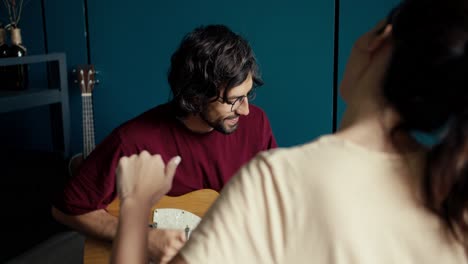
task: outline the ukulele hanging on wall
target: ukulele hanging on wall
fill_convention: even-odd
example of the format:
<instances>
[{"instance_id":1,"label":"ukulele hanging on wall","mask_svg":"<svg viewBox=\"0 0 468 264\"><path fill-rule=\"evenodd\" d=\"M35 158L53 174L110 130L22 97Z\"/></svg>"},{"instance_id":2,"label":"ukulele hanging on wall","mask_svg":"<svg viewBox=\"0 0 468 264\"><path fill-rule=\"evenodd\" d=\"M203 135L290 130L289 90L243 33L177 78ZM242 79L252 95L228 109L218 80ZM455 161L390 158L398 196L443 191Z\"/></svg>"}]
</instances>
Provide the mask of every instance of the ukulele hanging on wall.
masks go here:
<instances>
[{"instance_id":1,"label":"ukulele hanging on wall","mask_svg":"<svg viewBox=\"0 0 468 264\"><path fill-rule=\"evenodd\" d=\"M95 147L94 123L93 110L93 99L92 94L96 83L98 83L95 77L96 73L95 69L93 65L82 65L84 66L79 66L73 71L76 76L76 82L79 86L81 91L82 105L82 119L83 141L83 148L82 152L75 155L71 158L68 167L71 178L77 174L82 163Z\"/></svg>"}]
</instances>

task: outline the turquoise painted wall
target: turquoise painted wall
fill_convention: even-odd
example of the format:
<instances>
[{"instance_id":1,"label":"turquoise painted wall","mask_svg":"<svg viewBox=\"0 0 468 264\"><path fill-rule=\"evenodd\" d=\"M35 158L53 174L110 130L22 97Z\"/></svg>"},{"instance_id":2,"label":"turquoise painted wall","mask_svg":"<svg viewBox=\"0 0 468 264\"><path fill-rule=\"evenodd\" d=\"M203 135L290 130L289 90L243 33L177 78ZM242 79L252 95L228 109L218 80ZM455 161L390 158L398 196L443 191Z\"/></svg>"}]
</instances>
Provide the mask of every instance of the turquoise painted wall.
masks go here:
<instances>
[{"instance_id":1,"label":"turquoise painted wall","mask_svg":"<svg viewBox=\"0 0 468 264\"><path fill-rule=\"evenodd\" d=\"M340 0L340 12L339 35L339 80L341 80L345 66L351 50L354 43L361 35L370 30L380 21L386 18L389 11L401 1L395 0L372 1L368 0ZM339 127L339 122L346 107L345 103L338 96L338 105L337 109L338 117L338 122L337 127Z\"/></svg>"},{"instance_id":2,"label":"turquoise painted wall","mask_svg":"<svg viewBox=\"0 0 468 264\"><path fill-rule=\"evenodd\" d=\"M48 49L49 53L56 52L62 52L66 53L68 71L71 127L71 154L77 153L81 152L82 146L82 127L81 93L78 85L74 83L75 75L71 72L78 65L87 64L87 43L86 39L87 35L85 24L85 9L83 0L69 0L65 1L59 0L47 0L44 4Z\"/></svg>"},{"instance_id":3,"label":"turquoise painted wall","mask_svg":"<svg viewBox=\"0 0 468 264\"><path fill-rule=\"evenodd\" d=\"M166 78L170 57L185 33L200 25L215 23L225 24L248 39L256 53L266 84L260 89L255 103L263 108L267 113L280 146L288 146L305 142L321 134L331 132L332 124L332 93L334 5L332 1L309 1L305 0L275 1L247 1L207 0L199 1L187 0L183 1L147 1L144 5L126 1L113 1L111 5L106 1L89 1L90 47L92 61L102 73L101 78L102 83L95 90L94 96L97 141L101 141L114 128L126 120L158 104L165 102L169 97L169 89Z\"/></svg>"},{"instance_id":4,"label":"turquoise painted wall","mask_svg":"<svg viewBox=\"0 0 468 264\"><path fill-rule=\"evenodd\" d=\"M100 79L102 83L95 90L95 118L97 139L98 143L113 129L121 123L149 108L169 100L169 91L166 76L170 56L185 33L202 24L217 23L226 24L249 40L257 56L266 84L260 90L255 103L267 112L280 146L288 146L303 143L332 130L333 98L332 79L333 75L334 23L334 2L323 0L313 2L304 0L280 1L254 1L241 0L234 2L222 0L147 1L138 5L124 0L104 1L70 0L66 1L52 0L44 1L47 42L46 47L42 27L42 14L39 0L31 0L25 11L23 26L25 43L31 54L41 54L46 49L50 52L66 52L70 72L75 65L87 63L86 34L89 34L91 61L101 72ZM339 80L354 40L361 34L370 28L388 12L398 1L388 0L379 3L368 0L340 0L339 48ZM69 73L70 87L72 152L81 152L81 100L78 88L72 82L74 76ZM39 144L40 148L50 146L50 135L47 109L37 109L34 113L42 116L27 117L23 123L15 124L18 132L31 123L40 128L31 139L26 140L26 144ZM89 21L89 32L85 32L84 2L88 3ZM0 117L14 123L17 116L8 114ZM338 106L338 121L345 106L339 99ZM43 70L38 69L32 74L43 77ZM18 134L22 141L25 135Z\"/></svg>"}]
</instances>

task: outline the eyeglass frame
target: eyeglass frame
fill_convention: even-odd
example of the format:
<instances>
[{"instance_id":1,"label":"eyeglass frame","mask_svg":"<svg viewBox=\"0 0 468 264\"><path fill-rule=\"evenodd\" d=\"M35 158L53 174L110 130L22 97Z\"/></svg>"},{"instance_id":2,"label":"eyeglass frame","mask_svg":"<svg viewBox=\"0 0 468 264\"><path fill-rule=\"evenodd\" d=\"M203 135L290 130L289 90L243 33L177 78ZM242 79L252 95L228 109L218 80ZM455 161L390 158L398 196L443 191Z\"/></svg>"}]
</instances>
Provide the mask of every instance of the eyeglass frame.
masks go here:
<instances>
[{"instance_id":1,"label":"eyeglass frame","mask_svg":"<svg viewBox=\"0 0 468 264\"><path fill-rule=\"evenodd\" d=\"M247 98L249 102L254 100L256 97L256 88L254 87L246 94L248 95L243 95L235 98L233 102L230 102L224 99L221 99L220 102L225 103L231 105L231 110L229 111L233 112L237 110L243 104L245 100L245 98ZM240 102L236 108L234 109L235 104L237 103Z\"/></svg>"}]
</instances>

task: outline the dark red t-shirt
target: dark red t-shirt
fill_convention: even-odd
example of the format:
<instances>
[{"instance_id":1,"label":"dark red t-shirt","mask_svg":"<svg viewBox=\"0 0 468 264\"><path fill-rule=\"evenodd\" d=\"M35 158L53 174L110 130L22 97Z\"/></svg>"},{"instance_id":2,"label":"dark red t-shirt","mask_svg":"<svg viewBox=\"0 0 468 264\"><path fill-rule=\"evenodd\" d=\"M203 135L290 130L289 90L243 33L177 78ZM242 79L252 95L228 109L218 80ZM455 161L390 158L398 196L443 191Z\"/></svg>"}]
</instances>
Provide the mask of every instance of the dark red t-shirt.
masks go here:
<instances>
[{"instance_id":1,"label":"dark red t-shirt","mask_svg":"<svg viewBox=\"0 0 468 264\"><path fill-rule=\"evenodd\" d=\"M65 213L73 215L81 214L104 208L115 199L117 194L115 188L116 180L115 171L120 157L135 154L145 150L153 154L160 154L165 162L177 155L181 156L182 162L178 167L174 178L173 186L168 195L177 196L196 190L207 188L219 191L240 167L261 151L277 147L269 122L265 114L260 108L250 105L250 112L248 116L240 116L238 129L229 136L216 131L203 134L193 132L188 129L176 118L171 105L165 104L154 108L127 122L116 129L96 147L83 164L78 175L68 183L62 194L58 196L54 203L56 207Z\"/></svg>"}]
</instances>

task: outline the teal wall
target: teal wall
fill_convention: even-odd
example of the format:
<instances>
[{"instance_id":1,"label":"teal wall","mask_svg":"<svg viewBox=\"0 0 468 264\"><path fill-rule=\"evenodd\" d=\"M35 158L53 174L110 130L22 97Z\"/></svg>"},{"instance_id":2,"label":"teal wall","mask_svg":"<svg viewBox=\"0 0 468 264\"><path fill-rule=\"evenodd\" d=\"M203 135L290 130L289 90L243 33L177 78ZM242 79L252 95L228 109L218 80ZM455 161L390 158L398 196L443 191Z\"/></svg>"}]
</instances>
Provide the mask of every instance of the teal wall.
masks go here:
<instances>
[{"instance_id":1,"label":"teal wall","mask_svg":"<svg viewBox=\"0 0 468 264\"><path fill-rule=\"evenodd\" d=\"M81 93L79 87L74 83L75 77L71 72L76 65L87 64L87 55L86 36L85 21L84 4L83 0L45 0L44 4L45 18L48 49L49 53L58 52L65 52L67 57L67 63L69 75L69 90L70 106L71 128L71 141L72 153L81 152L82 141L81 120L82 116L81 107Z\"/></svg>"},{"instance_id":2,"label":"teal wall","mask_svg":"<svg viewBox=\"0 0 468 264\"><path fill-rule=\"evenodd\" d=\"M89 1L90 48L92 61L101 72L102 84L95 89L94 105L96 122L96 133L98 142L114 128L124 121L153 106L167 101L169 94L166 76L171 55L185 34L197 26L215 23L225 24L248 39L256 53L266 85L261 88L254 104L261 106L267 113L280 146L289 146L307 141L318 135L331 132L332 101L333 49L334 6L332 1L313 1L303 0L277 1L265 0L259 1L239 0L234 2L225 0L209 0L199 1L187 0L185 1L148 1L144 4L135 5L132 1L113 1L111 6L107 1Z\"/></svg>"},{"instance_id":3,"label":"teal wall","mask_svg":"<svg viewBox=\"0 0 468 264\"><path fill-rule=\"evenodd\" d=\"M357 40L360 36L373 28L381 20L385 19L390 10L401 1L395 0L383 0L379 1L361 0L340 0L339 42L339 62L338 66L339 72L339 80L341 80L346 63L355 40ZM337 119L338 121L337 128L339 124L346 106L338 95Z\"/></svg>"},{"instance_id":4,"label":"teal wall","mask_svg":"<svg viewBox=\"0 0 468 264\"><path fill-rule=\"evenodd\" d=\"M289 146L306 142L322 134L332 132L333 122L333 80L334 22L335 2L328 0L313 1L301 0L281 1L277 0L237 1L217 0L145 1L139 4L122 0L108 1L68 0L44 0L45 22L45 36L42 23L41 0L31 0L25 11L23 27L25 43L33 55L45 52L66 52L69 66L72 152L81 152L81 101L79 89L73 82L71 71L76 65L88 63L87 35L89 38L90 61L102 73L98 76L102 83L94 90L95 123L97 143L121 123L156 105L169 100L169 89L166 79L170 56L184 35L196 26L214 23L224 23L248 39L256 53L265 82L254 103L262 107L267 113L280 146ZM378 2L367 0L340 0L339 7L338 77L341 81L342 72L354 40L381 19L397 1L389 0ZM42 142L39 147L47 147L50 141L47 109L36 109L41 116L17 126L21 129L32 121L42 132L26 143ZM338 97L338 122L345 106ZM85 15L85 4L88 5L88 21ZM33 74L44 76L39 68ZM89 23L89 32L86 32L85 22ZM17 120L9 115L3 119Z\"/></svg>"}]
</instances>

